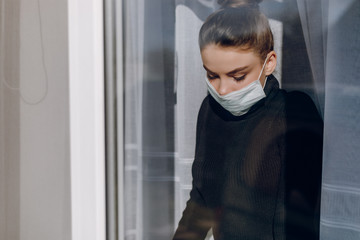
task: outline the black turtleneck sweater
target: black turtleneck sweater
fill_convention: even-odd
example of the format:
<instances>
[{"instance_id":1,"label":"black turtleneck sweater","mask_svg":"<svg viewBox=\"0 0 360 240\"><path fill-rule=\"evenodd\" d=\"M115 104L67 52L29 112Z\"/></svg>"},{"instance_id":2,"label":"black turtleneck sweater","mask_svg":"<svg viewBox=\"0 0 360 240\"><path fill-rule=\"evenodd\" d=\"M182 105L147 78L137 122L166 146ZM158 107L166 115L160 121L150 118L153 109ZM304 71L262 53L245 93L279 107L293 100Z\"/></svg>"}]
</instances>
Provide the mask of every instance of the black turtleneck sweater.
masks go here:
<instances>
[{"instance_id":1,"label":"black turtleneck sweater","mask_svg":"<svg viewBox=\"0 0 360 240\"><path fill-rule=\"evenodd\" d=\"M290 240L314 240L319 238L319 215L322 160L323 123L312 100L302 92L289 92L279 89L278 81L271 74L268 78L264 91L267 96L255 104L247 114L238 117L234 116L220 105L209 95L204 99L199 112L197 125L195 159L192 167L193 185L188 202L173 239L178 240L193 240L204 239L209 229L212 228L215 240Z\"/></svg>"}]
</instances>

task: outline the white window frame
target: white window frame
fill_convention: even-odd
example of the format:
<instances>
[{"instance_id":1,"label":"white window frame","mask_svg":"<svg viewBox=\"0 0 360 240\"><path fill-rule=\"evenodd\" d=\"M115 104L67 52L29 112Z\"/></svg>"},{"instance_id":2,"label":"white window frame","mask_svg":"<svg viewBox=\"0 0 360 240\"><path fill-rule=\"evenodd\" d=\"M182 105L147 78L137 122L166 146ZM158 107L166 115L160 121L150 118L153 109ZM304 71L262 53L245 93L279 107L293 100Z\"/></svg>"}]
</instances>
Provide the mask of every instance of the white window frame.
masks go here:
<instances>
[{"instance_id":1,"label":"white window frame","mask_svg":"<svg viewBox=\"0 0 360 240\"><path fill-rule=\"evenodd\" d=\"M105 148L104 117L104 76L103 1L99 0L68 0L68 31L69 55L70 131L71 182L71 202L72 240L106 240L105 170Z\"/></svg>"}]
</instances>

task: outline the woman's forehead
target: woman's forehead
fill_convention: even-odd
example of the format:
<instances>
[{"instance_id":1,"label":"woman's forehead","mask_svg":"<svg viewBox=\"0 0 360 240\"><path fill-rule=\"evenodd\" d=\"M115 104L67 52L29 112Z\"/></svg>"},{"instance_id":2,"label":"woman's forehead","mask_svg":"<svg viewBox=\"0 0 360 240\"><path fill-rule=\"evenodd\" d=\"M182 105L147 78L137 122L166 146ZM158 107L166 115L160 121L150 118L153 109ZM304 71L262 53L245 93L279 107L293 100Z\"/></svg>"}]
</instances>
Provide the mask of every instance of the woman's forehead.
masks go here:
<instances>
[{"instance_id":1,"label":"woman's forehead","mask_svg":"<svg viewBox=\"0 0 360 240\"><path fill-rule=\"evenodd\" d=\"M233 47L223 47L216 45L209 45L202 49L201 54L203 64L206 68L206 69L210 70L214 72L219 71L223 72L224 71L230 71L237 68L248 67L254 66L260 63L260 57L251 50L247 50Z\"/></svg>"}]
</instances>

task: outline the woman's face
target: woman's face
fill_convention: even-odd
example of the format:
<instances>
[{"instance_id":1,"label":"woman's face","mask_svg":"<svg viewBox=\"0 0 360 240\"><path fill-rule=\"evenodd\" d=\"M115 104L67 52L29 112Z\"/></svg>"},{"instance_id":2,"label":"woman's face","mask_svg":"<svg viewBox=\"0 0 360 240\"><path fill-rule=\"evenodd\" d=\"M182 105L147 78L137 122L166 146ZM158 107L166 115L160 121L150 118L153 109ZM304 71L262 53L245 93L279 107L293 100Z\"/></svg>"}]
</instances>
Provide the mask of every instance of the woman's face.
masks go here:
<instances>
[{"instance_id":1,"label":"woman's face","mask_svg":"<svg viewBox=\"0 0 360 240\"><path fill-rule=\"evenodd\" d=\"M260 57L250 50L243 50L233 47L222 47L214 44L210 44L201 51L201 54L203 65L207 73L207 77L212 85L220 95L225 95L229 93L243 88L252 82L257 80L264 64ZM265 72L263 71L260 81L263 86L265 77Z\"/></svg>"}]
</instances>

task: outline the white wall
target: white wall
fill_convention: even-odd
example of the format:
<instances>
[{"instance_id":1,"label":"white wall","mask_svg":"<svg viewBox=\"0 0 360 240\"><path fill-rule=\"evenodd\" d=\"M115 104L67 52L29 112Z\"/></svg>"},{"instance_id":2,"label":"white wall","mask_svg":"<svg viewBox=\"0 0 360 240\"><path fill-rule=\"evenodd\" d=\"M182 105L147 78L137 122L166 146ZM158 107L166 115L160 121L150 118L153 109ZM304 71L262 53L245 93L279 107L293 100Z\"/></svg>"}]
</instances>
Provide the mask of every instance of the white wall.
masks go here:
<instances>
[{"instance_id":1,"label":"white wall","mask_svg":"<svg viewBox=\"0 0 360 240\"><path fill-rule=\"evenodd\" d=\"M101 35L101 0L86 1L68 0L0 0L1 31L0 40L0 75L1 79L0 90L0 240L28 240L105 239L104 196L103 104L101 39L94 36ZM76 25L79 29L70 31L70 22L77 19L92 20ZM80 54L74 54L78 49L74 47L75 41L81 50ZM74 87L76 81L78 86Z\"/></svg>"},{"instance_id":2,"label":"white wall","mask_svg":"<svg viewBox=\"0 0 360 240\"><path fill-rule=\"evenodd\" d=\"M69 120L68 66L67 19L67 1L46 0L38 2L34 0L23 1L15 0L3 0L1 4L2 28L1 44L2 43L1 53L6 52L2 57L1 94L1 113L2 167L1 177L3 181L2 188L2 209L5 213L2 218L1 225L1 239L21 240L30 239L70 239L71 229L70 195ZM12 90L8 85L14 86Z\"/></svg>"},{"instance_id":3,"label":"white wall","mask_svg":"<svg viewBox=\"0 0 360 240\"><path fill-rule=\"evenodd\" d=\"M8 83L14 86L18 86L19 70L19 48L11 47L4 48L4 45L12 44L17 47L19 43L19 19L11 17L14 15L19 15L19 7L18 0L8 1L6 6L2 0L0 6L0 21L1 26L0 37L0 60L1 58L0 67L1 80L0 85L0 240L11 239L18 240L19 236L20 216L19 217L20 199L20 158L19 151L20 147L19 126L19 115L20 103L17 93L13 91L4 89L4 76L8 77ZM3 15L5 11L12 14ZM3 28L12 29L5 32ZM4 65L4 57L6 61Z\"/></svg>"}]
</instances>

